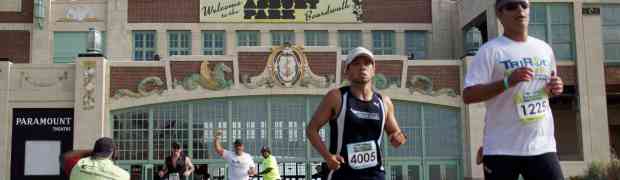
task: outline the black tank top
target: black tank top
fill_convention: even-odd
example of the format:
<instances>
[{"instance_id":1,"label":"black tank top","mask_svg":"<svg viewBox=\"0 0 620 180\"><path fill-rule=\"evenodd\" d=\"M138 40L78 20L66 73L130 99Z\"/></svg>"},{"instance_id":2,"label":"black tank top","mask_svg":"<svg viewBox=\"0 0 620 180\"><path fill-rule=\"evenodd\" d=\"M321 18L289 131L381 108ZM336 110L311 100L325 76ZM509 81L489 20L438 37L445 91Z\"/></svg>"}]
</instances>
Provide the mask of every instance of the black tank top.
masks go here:
<instances>
[{"instance_id":1,"label":"black tank top","mask_svg":"<svg viewBox=\"0 0 620 180\"><path fill-rule=\"evenodd\" d=\"M171 173L177 173L181 176L183 176L183 172L186 170L185 161L186 157L182 152L180 156L176 161L176 166L173 166L172 161L172 156L168 156L165 161L166 167L168 171L167 170L167 175Z\"/></svg>"},{"instance_id":2,"label":"black tank top","mask_svg":"<svg viewBox=\"0 0 620 180\"><path fill-rule=\"evenodd\" d=\"M329 121L330 127L330 142L329 149L332 154L340 154L345 160L345 164L342 165L340 169L334 172L341 174L354 174L359 173L364 174L383 171L382 162L382 153L380 148L383 131L385 123L385 107L381 95L374 91L371 101L362 101L355 97L351 93L349 86L340 88L341 96L341 109L337 115L336 119ZM349 148L356 152L360 151L367 151L371 145L375 145L375 153L357 153L353 154L350 160ZM363 166L352 167L352 163L374 161L376 158L376 164ZM354 145L364 143L362 146Z\"/></svg>"}]
</instances>

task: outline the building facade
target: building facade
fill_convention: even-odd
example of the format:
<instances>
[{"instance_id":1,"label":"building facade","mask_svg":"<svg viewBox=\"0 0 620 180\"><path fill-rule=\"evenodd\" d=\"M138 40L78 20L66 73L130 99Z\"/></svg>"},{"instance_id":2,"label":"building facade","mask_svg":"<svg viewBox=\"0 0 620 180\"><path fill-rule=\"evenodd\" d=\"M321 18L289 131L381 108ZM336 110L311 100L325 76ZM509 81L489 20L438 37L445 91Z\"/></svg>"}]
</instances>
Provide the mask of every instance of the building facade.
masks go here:
<instances>
[{"instance_id":1,"label":"building facade","mask_svg":"<svg viewBox=\"0 0 620 180\"><path fill-rule=\"evenodd\" d=\"M113 137L119 149L117 163L131 172L133 179L153 179L168 153L172 142L180 143L193 162L218 177L225 176L225 164L212 150L213 130L224 129L224 145L231 147L233 139L243 139L248 152L259 159L259 148L268 144L280 163L280 171L285 177L314 179L322 159L306 140L305 127L327 90L348 84L343 76L342 60L353 47L366 46L377 55L377 76L372 80L376 89L394 99L397 120L411 140L399 149L384 147L387 179L482 179L482 168L475 164L476 150L481 146L484 110L483 104L463 105L461 98L462 80L476 47L502 33L493 10L493 0L332 0L182 0L2 0L0 6L0 69L0 145L0 179L40 179L59 178L53 158L46 161L35 155L47 146L57 155L67 150L91 148L94 140L102 136ZM580 175L590 162L609 160L620 145L620 66L620 0L539 0L531 3L530 34L551 44L558 58L558 74L566 81L565 94L551 100L555 119L559 156L566 176ZM102 56L86 53L89 27L100 31ZM321 136L328 140L328 126L321 130ZM36 160L50 163L41 166Z\"/></svg>"}]
</instances>

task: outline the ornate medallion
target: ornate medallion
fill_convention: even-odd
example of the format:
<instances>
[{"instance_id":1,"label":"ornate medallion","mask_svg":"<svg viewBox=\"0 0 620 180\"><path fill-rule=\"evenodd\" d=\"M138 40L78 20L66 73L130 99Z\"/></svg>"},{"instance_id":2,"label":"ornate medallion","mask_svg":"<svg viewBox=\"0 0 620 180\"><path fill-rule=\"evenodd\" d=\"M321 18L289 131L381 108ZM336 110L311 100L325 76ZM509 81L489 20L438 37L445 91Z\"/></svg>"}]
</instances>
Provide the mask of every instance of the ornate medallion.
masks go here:
<instances>
[{"instance_id":1,"label":"ornate medallion","mask_svg":"<svg viewBox=\"0 0 620 180\"><path fill-rule=\"evenodd\" d=\"M286 47L281 50L274 53L277 55L273 56L272 65L272 74L275 80L277 80L282 86L289 87L293 86L301 77L303 72L301 70L302 65L299 57L294 50L289 47Z\"/></svg>"}]
</instances>

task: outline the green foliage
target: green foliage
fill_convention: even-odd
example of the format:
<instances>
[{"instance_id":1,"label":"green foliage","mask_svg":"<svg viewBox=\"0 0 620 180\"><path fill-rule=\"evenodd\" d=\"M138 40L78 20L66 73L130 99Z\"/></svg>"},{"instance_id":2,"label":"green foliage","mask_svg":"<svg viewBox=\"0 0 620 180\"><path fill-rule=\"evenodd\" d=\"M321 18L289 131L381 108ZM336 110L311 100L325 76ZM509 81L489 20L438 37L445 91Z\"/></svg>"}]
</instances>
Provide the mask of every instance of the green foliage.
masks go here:
<instances>
[{"instance_id":1,"label":"green foliage","mask_svg":"<svg viewBox=\"0 0 620 180\"><path fill-rule=\"evenodd\" d=\"M620 180L620 160L616 159L613 159L609 162L592 162L588 168L585 172L585 174L580 176L575 176L568 178L571 180Z\"/></svg>"}]
</instances>

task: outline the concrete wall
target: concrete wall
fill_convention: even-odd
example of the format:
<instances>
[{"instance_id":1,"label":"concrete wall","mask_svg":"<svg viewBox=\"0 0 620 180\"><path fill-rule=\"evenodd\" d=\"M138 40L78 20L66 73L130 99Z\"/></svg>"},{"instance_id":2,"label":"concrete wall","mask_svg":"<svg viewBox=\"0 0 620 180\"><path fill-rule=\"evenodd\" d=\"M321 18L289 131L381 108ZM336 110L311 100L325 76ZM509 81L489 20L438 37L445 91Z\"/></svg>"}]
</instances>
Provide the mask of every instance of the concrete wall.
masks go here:
<instances>
[{"instance_id":1,"label":"concrete wall","mask_svg":"<svg viewBox=\"0 0 620 180\"><path fill-rule=\"evenodd\" d=\"M450 14L456 14L457 12L456 5L454 1L448 0L434 0L432 8L433 16L433 28L431 32L430 45L430 50L429 52L431 59L454 59L458 58L455 51L456 47L454 42L456 41L456 37L461 35L453 33L459 28L455 26L456 20L457 18L454 16L450 16Z\"/></svg>"},{"instance_id":2,"label":"concrete wall","mask_svg":"<svg viewBox=\"0 0 620 180\"><path fill-rule=\"evenodd\" d=\"M4 61L5 62L0 61L0 179L8 179L10 172L10 157L11 129L12 125L9 114L9 87L11 76L11 69L12 63Z\"/></svg>"},{"instance_id":3,"label":"concrete wall","mask_svg":"<svg viewBox=\"0 0 620 180\"><path fill-rule=\"evenodd\" d=\"M12 108L73 108L73 95L74 93L72 88L75 82L73 65L49 65L21 64L15 64L8 62L0 62L0 122L2 125L0 129L0 179L10 179L10 174L12 121Z\"/></svg>"}]
</instances>

